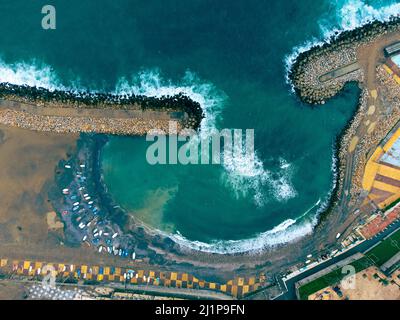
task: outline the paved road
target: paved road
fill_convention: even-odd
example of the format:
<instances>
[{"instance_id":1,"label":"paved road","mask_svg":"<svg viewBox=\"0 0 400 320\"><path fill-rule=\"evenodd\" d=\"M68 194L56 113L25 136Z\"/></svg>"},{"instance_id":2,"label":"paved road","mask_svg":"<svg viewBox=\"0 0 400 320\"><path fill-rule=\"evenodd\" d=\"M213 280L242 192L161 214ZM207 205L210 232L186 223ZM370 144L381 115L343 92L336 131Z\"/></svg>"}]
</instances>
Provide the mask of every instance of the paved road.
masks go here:
<instances>
[{"instance_id":1,"label":"paved road","mask_svg":"<svg viewBox=\"0 0 400 320\"><path fill-rule=\"evenodd\" d=\"M297 276L287 281L286 284L288 291L284 295L280 296L277 300L293 300L297 299L295 291L295 283L307 277L328 267L340 261L357 253L363 253L375 245L382 240L391 233L400 227L400 221L396 221L396 222L381 233L373 238L365 241L357 246L344 253L339 256L329 260L309 270L304 272Z\"/></svg>"}]
</instances>

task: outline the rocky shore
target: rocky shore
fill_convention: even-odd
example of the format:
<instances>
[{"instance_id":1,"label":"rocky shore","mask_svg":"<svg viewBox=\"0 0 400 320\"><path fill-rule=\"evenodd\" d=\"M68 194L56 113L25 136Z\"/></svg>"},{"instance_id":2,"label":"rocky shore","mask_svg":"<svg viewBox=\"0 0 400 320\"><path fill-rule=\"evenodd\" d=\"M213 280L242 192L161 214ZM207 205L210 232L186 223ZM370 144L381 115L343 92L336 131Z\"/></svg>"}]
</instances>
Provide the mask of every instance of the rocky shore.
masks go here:
<instances>
[{"instance_id":1,"label":"rocky shore","mask_svg":"<svg viewBox=\"0 0 400 320\"><path fill-rule=\"evenodd\" d=\"M152 233L147 230L138 222L132 222L129 216L111 197L103 181L100 161L102 149L109 139L104 135L82 135L78 142L77 150L68 161L61 161L56 172L56 184L48 196L64 225L65 242L73 246L83 244L87 244L103 254L119 255L127 258L146 262L153 264L163 265L167 262L159 252L172 251L177 245L171 240Z\"/></svg>"},{"instance_id":2,"label":"rocky shore","mask_svg":"<svg viewBox=\"0 0 400 320\"><path fill-rule=\"evenodd\" d=\"M108 137L104 135L92 134L82 134L78 141L76 149L68 160L61 160L56 170L55 184L49 194L49 198L53 207L64 224L64 242L70 246L89 246L100 255L116 255L134 262L173 268L175 270L185 272L189 270L197 275L209 280L224 282L240 274L244 276L257 273L257 270L238 270L238 265L229 264L223 268L219 268L220 261L215 260L219 255L198 252L187 248L183 248L166 235L147 227L118 205L112 198L103 181L101 163L101 154L104 146L108 141ZM267 281L273 281L272 277L268 277ZM195 258L201 253L201 258Z\"/></svg>"},{"instance_id":3,"label":"rocky shore","mask_svg":"<svg viewBox=\"0 0 400 320\"><path fill-rule=\"evenodd\" d=\"M314 104L324 104L326 100L334 96L343 88L345 84L351 81L363 82L364 73L361 69L349 73L343 76L325 82L321 82L320 78L330 72L347 66L357 61L357 49L372 42L378 37L389 32L400 30L400 17L393 17L387 22L375 21L361 27L334 35L322 45L316 45L309 50L298 55L289 72L289 78L293 85L295 91L303 102Z\"/></svg>"},{"instance_id":4,"label":"rocky shore","mask_svg":"<svg viewBox=\"0 0 400 320\"><path fill-rule=\"evenodd\" d=\"M57 116L36 114L2 107L0 111L0 122L4 124L39 131L72 132L88 132L131 135L143 135L151 129L159 129L168 131L168 119L157 119L137 118L123 119L119 118L82 116L76 117L68 115L68 108L87 111L112 110L126 110L153 111L165 112L170 114L182 112L185 116L178 120L181 128L198 128L204 116L200 104L183 94L172 96L152 97L130 94L117 95L104 93L80 92L73 91L49 90L44 88L32 87L25 85L21 86L8 83L0 83L0 99L12 102L16 104L20 103L48 109L65 110L65 115Z\"/></svg>"},{"instance_id":5,"label":"rocky shore","mask_svg":"<svg viewBox=\"0 0 400 320\"><path fill-rule=\"evenodd\" d=\"M89 188L91 196L102 214L102 220L114 231L121 235L119 245L123 245L125 249L136 253L136 258L160 265L180 263L186 267L203 266L210 267L210 272L218 273L216 268L238 272L247 272L249 267L259 270L277 270L291 267L294 262L304 263L303 253L314 252L315 248L327 250L341 246L335 238L343 221L327 218L327 223L312 235L308 236L296 243L276 248L267 249L258 255L250 253L231 255L207 254L180 246L166 236L147 228L131 217L113 201L102 180L99 158L106 138L95 135L82 135L84 143L77 150L76 164L85 163L87 171L83 172L87 179L85 186ZM338 77L322 81L321 77L335 70L354 64L357 60L357 50L370 43L375 38L392 30L399 30L400 19L395 18L387 23L375 22L361 28L341 34L331 40L329 44L313 48L309 52L301 54L294 63L290 76L294 87L302 101L314 104L323 104L325 100L335 95L349 82L365 83L366 74L361 67ZM323 217L337 205L339 199L342 195L349 150L357 130L364 121L363 115L367 113L368 101L371 97L370 91L362 86L358 108L353 117L337 140L335 151L337 162L337 181L328 210L320 216ZM386 117L380 117L376 130L367 136L360 135L360 139L354 153L353 183L355 187L351 189L352 194L357 194L362 191L359 189L366 153L387 132L389 127L397 120L397 109L389 112ZM383 93L387 90L393 90L385 82L394 81L377 69L380 83L376 90ZM61 179L59 183L58 196L52 198L54 207L61 213L63 208L58 206L62 201L62 189L69 186ZM384 94L390 104L396 99L397 91L393 91L391 96ZM83 234L68 234L81 242ZM104 101L97 104L97 108L107 105ZM73 227L77 230L79 226L77 221ZM100 242L99 246L108 246ZM54 105L47 101L46 105ZM78 109L80 104L76 102Z\"/></svg>"},{"instance_id":6,"label":"rocky shore","mask_svg":"<svg viewBox=\"0 0 400 320\"><path fill-rule=\"evenodd\" d=\"M359 124L361 120L361 116L363 112L365 112L368 93L366 90L362 90L360 97L358 107L355 111L350 122L347 123L345 127L342 131L336 138L334 148L334 157L336 162L335 169L335 175L334 187L332 191L328 206L326 208L319 216L319 222L318 226L329 214L333 210L337 204L342 194L343 189L344 175L346 167L346 163L345 159L351 140L354 135L355 131Z\"/></svg>"},{"instance_id":7,"label":"rocky shore","mask_svg":"<svg viewBox=\"0 0 400 320\"><path fill-rule=\"evenodd\" d=\"M343 185L347 166L353 166L350 179L351 186L349 191L351 199L349 205L354 205L359 196L363 194L362 183L364 168L371 151L400 119L398 113L400 109L391 104L390 110L382 115L378 115L376 123L363 122L364 118L368 111L368 101L371 96L366 84L366 69L359 64L358 57L360 51L387 34L400 31L400 17L392 17L388 22L375 21L361 27L335 35L323 44L315 46L308 51L300 54L293 64L289 74L289 78L297 95L303 102L311 104L324 104L326 100L338 94L348 82L358 82L362 89L357 110L350 121L338 137L336 144L335 151L337 170L337 180L328 209L320 215L320 223L337 204L344 191ZM400 96L396 94L400 90L393 87L388 88L386 84L382 84L382 77L388 77L379 66L377 71L377 78L380 82L376 90L384 97L388 97L392 102ZM367 127L367 131L358 137L357 132L362 124ZM354 156L348 157L350 152L354 152ZM354 150L350 149L355 142Z\"/></svg>"}]
</instances>

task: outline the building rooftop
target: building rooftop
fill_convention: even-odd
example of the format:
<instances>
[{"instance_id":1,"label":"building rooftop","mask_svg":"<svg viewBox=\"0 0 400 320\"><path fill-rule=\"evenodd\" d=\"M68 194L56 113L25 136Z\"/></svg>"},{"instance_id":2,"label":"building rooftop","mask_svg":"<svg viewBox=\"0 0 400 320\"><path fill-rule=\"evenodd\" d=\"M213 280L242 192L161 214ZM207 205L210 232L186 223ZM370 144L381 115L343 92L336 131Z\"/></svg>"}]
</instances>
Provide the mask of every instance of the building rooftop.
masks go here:
<instances>
[{"instance_id":1,"label":"building rooftop","mask_svg":"<svg viewBox=\"0 0 400 320\"><path fill-rule=\"evenodd\" d=\"M396 270L399 262L400 262L400 252L399 252L395 255L389 260L384 264L381 266L381 270L385 273L390 274Z\"/></svg>"},{"instance_id":2,"label":"building rooftop","mask_svg":"<svg viewBox=\"0 0 400 320\"><path fill-rule=\"evenodd\" d=\"M398 43L395 43L389 46L384 49L386 55L390 56L396 53L400 52L400 42L396 42Z\"/></svg>"}]
</instances>

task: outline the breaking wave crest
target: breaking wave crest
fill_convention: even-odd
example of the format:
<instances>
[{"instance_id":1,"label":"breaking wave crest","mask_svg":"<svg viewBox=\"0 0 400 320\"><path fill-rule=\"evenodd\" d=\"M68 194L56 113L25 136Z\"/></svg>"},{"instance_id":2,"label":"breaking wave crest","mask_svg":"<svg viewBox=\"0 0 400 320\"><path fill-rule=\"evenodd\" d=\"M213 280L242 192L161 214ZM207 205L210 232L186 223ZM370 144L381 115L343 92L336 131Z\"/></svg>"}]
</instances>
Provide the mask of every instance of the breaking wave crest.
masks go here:
<instances>
[{"instance_id":1,"label":"breaking wave crest","mask_svg":"<svg viewBox=\"0 0 400 320\"><path fill-rule=\"evenodd\" d=\"M113 93L118 94L133 94L159 97L184 93L202 106L205 116L201 124L201 133L203 137L211 134L222 118L221 114L227 98L225 94L211 84L203 82L192 72L187 71L181 80L174 83L170 80L164 79L157 70L142 71L129 79L125 77L118 80ZM268 200L268 195L272 194L277 201L285 201L296 196L297 192L291 184L290 170L282 170L278 173L277 178L273 178L271 172L265 169L262 162L257 156L253 159L242 157L232 157L225 162L222 177L223 182L232 189L237 197L252 195L256 204L262 207ZM62 84L57 75L51 67L34 61L30 63L23 62L7 64L0 60L0 82L8 82L14 84L42 87L51 90L70 90L74 91L89 90L76 81L71 81L69 85Z\"/></svg>"},{"instance_id":2,"label":"breaking wave crest","mask_svg":"<svg viewBox=\"0 0 400 320\"><path fill-rule=\"evenodd\" d=\"M271 197L275 200L281 202L287 201L297 196L297 192L291 183L291 179L293 172L291 164L287 163L285 159L280 159L282 164L274 173L264 168L262 161L258 158L256 153L255 158L241 157L234 157L224 164L226 170L222 177L224 182L227 186L232 188L237 198L242 197L252 196L254 201L257 206L261 207L267 204Z\"/></svg>"},{"instance_id":3,"label":"breaking wave crest","mask_svg":"<svg viewBox=\"0 0 400 320\"><path fill-rule=\"evenodd\" d=\"M254 253L261 252L267 248L271 248L298 240L303 237L312 233L314 228L317 223L317 215L312 215L312 218L308 218L310 217L309 213L319 207L321 200L318 200L315 204L298 218L296 219L289 219L285 221L268 231L261 233L253 238L241 240L217 241L213 241L210 243L189 240L183 236L178 232L172 236L175 242L191 249L209 253L229 254L244 253Z\"/></svg>"},{"instance_id":4,"label":"breaking wave crest","mask_svg":"<svg viewBox=\"0 0 400 320\"><path fill-rule=\"evenodd\" d=\"M344 31L355 29L375 20L386 21L392 16L396 16L400 14L400 3L392 2L384 6L374 7L363 0L338 0L334 2L334 8L335 14L333 15L329 13L319 19L320 35L317 37L313 37L302 44L293 48L292 52L285 57L286 82L290 84L289 78L288 76L292 66L299 54L309 50L315 46L321 45L326 42L330 42L331 39Z\"/></svg>"},{"instance_id":5,"label":"breaking wave crest","mask_svg":"<svg viewBox=\"0 0 400 320\"><path fill-rule=\"evenodd\" d=\"M29 63L21 62L13 64L7 64L0 60L0 82L6 82L17 85L26 85L47 88L45 89L52 90L58 89L63 90L67 89L59 81L54 71L49 66L45 65L38 65L35 63Z\"/></svg>"},{"instance_id":6,"label":"breaking wave crest","mask_svg":"<svg viewBox=\"0 0 400 320\"><path fill-rule=\"evenodd\" d=\"M179 234L172 235L172 239L179 244L194 250L210 253L226 254L245 253L253 253L260 252L268 248L274 247L283 244L293 242L307 235L312 233L315 224L311 222L301 224L297 224L295 220L289 219L269 231L262 233L258 236L250 239L233 241L216 241L209 243L188 240L183 236Z\"/></svg>"},{"instance_id":7,"label":"breaking wave crest","mask_svg":"<svg viewBox=\"0 0 400 320\"><path fill-rule=\"evenodd\" d=\"M339 23L339 30L350 30L368 23L374 20L384 21L388 20L391 16L395 16L400 14L400 3L392 2L389 4L383 6L375 7L366 3L366 1L358 0L348 0L346 1L337 1L336 7L338 14L337 18ZM323 25L321 27L327 36L333 33Z\"/></svg>"},{"instance_id":8,"label":"breaking wave crest","mask_svg":"<svg viewBox=\"0 0 400 320\"><path fill-rule=\"evenodd\" d=\"M115 93L120 94L126 94L131 93L159 97L165 95L171 95L183 93L201 105L205 113L205 117L201 124L201 129L200 133L203 138L210 136L215 130L221 118L221 114L226 100L226 96L223 92L219 91L211 84L201 82L193 73L188 71L179 83L172 83L172 81L163 79L158 71L141 72L130 80L123 78L119 80L116 88ZM263 206L268 200L268 194L272 194L277 201L286 201L298 195L291 183L291 171L288 167L278 173L278 178L274 178L269 170L264 169L264 165L257 155L253 158L244 156L237 156L239 153L232 153L232 157L227 157L223 164L224 168L222 175L222 180L234 193L238 197L242 196L246 197L250 195L252 196L256 205Z\"/></svg>"},{"instance_id":9,"label":"breaking wave crest","mask_svg":"<svg viewBox=\"0 0 400 320\"><path fill-rule=\"evenodd\" d=\"M178 83L163 79L158 71L146 71L133 76L132 79L122 78L118 81L114 90L114 94L127 94L131 93L157 97L184 93L194 100L200 103L205 113L205 117L201 124L201 135L207 135L215 129L222 118L221 114L226 100L225 94L217 89L211 84L202 82L192 72L186 72L183 78ZM249 159L245 157L233 157L224 164L224 169L221 177L224 183L233 190L237 197L251 195L257 205L262 206L266 204L271 194L276 201L286 201L296 196L297 192L291 184L291 178L293 170L292 165L285 160L281 158L278 171L273 173L265 169L263 163L256 154L255 159ZM245 240L213 242L209 244L188 240L181 235L169 235L179 243L195 249L210 252L230 253L259 250L266 247L293 241L312 231L314 225L313 221L300 222L301 219L289 219L269 231L265 232L254 238ZM0 60L0 82L6 82L19 85L26 85L46 88L47 90L96 91L80 84L77 80L71 81L66 86L51 67L34 61L30 63L21 62L12 64L8 64Z\"/></svg>"},{"instance_id":10,"label":"breaking wave crest","mask_svg":"<svg viewBox=\"0 0 400 320\"><path fill-rule=\"evenodd\" d=\"M116 94L129 94L133 93L139 95L158 97L169 95L174 95L182 93L188 96L193 100L199 103L202 107L205 114L205 117L201 124L201 130L202 134L206 134L216 127L217 123L221 116L224 102L226 98L224 94L216 89L212 84L201 82L194 73L187 71L182 79L178 83L174 83L170 80L164 79L158 71L153 70L141 72L130 79L124 77L118 80L115 91Z\"/></svg>"}]
</instances>

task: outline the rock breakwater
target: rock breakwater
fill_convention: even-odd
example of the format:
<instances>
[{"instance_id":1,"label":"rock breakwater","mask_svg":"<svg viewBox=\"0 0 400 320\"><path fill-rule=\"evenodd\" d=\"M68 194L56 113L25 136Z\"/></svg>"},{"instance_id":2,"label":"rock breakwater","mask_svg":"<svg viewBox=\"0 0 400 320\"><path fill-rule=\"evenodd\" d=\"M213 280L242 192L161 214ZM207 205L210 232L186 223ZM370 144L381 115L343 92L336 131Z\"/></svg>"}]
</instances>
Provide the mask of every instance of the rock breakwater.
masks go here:
<instances>
[{"instance_id":1,"label":"rock breakwater","mask_svg":"<svg viewBox=\"0 0 400 320\"><path fill-rule=\"evenodd\" d=\"M387 22L375 21L361 27L335 35L323 44L315 46L297 57L289 73L289 78L297 95L303 102L311 104L324 104L326 100L338 94L348 82L357 82L362 90L357 110L338 138L335 149L338 173L336 185L329 209L320 216L325 218L327 213L333 209L340 199L344 200L349 208L357 204L358 200L363 199L362 181L365 165L372 151L400 119L399 87L382 68L383 58L383 50L390 42L399 41L400 23L400 17L392 17ZM370 115L369 109L374 110Z\"/></svg>"},{"instance_id":2,"label":"rock breakwater","mask_svg":"<svg viewBox=\"0 0 400 320\"><path fill-rule=\"evenodd\" d=\"M191 128L198 129L204 116L203 111L199 103L194 101L182 93L172 96L152 97L131 94L115 95L116 94L53 90L23 85L16 85L8 83L0 83L0 99L13 102L14 108L10 109L3 105L0 111L0 123L33 130L63 132L90 132L129 135L143 135L151 129L159 129L167 131L169 120L177 120L180 128ZM140 116L125 119L98 116L101 110L136 110L141 111ZM58 116L32 113L17 109L19 103L58 111ZM147 113L154 111L162 112L171 115L170 119L150 118ZM79 117L71 116L68 112L71 108L86 111L86 115ZM173 119L172 115L183 114L179 119ZM87 116L92 110L97 116Z\"/></svg>"},{"instance_id":3,"label":"rock breakwater","mask_svg":"<svg viewBox=\"0 0 400 320\"><path fill-rule=\"evenodd\" d=\"M309 50L298 55L289 72L289 77L297 94L303 102L314 104L323 104L328 99L336 95L344 86L348 82L353 81L364 82L364 73L362 69L355 70L338 77L333 78L329 81L321 81L321 77L333 71L337 71L350 65L357 61L357 51L361 46L369 44L378 37L390 32L400 30L400 17L392 17L389 21L385 22L375 21L361 27L334 35L323 44L314 46Z\"/></svg>"}]
</instances>

